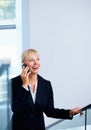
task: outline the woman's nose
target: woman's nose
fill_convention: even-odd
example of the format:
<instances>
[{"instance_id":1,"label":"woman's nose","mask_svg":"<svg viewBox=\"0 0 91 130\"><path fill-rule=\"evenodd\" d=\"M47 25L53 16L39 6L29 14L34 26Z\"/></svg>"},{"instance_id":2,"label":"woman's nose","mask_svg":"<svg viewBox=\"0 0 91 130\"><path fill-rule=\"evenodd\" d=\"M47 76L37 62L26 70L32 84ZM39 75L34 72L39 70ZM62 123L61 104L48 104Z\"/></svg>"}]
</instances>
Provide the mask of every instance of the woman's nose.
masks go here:
<instances>
[{"instance_id":1,"label":"woman's nose","mask_svg":"<svg viewBox=\"0 0 91 130\"><path fill-rule=\"evenodd\" d=\"M37 60L34 60L34 64L37 64Z\"/></svg>"}]
</instances>

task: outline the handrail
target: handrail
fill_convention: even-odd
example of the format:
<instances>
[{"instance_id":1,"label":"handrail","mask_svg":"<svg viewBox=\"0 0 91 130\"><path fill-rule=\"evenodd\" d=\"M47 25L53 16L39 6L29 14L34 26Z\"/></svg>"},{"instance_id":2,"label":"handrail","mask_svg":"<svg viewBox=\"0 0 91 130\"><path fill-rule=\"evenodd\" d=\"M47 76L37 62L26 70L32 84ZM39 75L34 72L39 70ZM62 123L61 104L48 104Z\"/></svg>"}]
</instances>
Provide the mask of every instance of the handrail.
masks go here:
<instances>
[{"instance_id":1,"label":"handrail","mask_svg":"<svg viewBox=\"0 0 91 130\"><path fill-rule=\"evenodd\" d=\"M81 109L81 111L84 111L88 109L91 109L91 104L90 104L86 106Z\"/></svg>"},{"instance_id":2,"label":"handrail","mask_svg":"<svg viewBox=\"0 0 91 130\"><path fill-rule=\"evenodd\" d=\"M46 130L62 122L66 120L65 119L61 119L51 124L46 127ZM82 112L88 110L86 109L91 109L91 104L89 104L85 106L81 109ZM76 113L74 116L77 115Z\"/></svg>"}]
</instances>

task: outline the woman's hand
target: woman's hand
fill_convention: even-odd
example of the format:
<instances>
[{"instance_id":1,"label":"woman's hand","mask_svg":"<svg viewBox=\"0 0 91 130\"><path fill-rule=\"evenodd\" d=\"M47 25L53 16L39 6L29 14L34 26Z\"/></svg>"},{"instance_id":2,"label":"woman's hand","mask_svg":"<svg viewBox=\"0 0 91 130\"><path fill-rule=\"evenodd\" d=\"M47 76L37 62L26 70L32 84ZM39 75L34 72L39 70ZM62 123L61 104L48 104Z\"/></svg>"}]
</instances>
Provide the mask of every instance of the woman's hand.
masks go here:
<instances>
[{"instance_id":1,"label":"woman's hand","mask_svg":"<svg viewBox=\"0 0 91 130\"><path fill-rule=\"evenodd\" d=\"M69 114L74 116L75 115L81 113L81 108L77 107L75 108L70 110Z\"/></svg>"},{"instance_id":2,"label":"woman's hand","mask_svg":"<svg viewBox=\"0 0 91 130\"><path fill-rule=\"evenodd\" d=\"M25 67L23 67L21 75L21 77L23 84L22 85L26 87L29 85L29 74L32 72L29 71L29 67L27 66Z\"/></svg>"}]
</instances>

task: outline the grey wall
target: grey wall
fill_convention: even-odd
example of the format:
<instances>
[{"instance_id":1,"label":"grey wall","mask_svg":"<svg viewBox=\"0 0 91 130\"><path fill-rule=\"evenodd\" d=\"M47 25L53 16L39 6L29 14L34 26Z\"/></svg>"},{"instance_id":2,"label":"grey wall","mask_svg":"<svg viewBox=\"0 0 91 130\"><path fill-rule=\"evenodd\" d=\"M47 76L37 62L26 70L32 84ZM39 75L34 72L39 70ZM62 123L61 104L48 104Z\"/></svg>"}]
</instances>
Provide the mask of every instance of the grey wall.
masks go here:
<instances>
[{"instance_id":1,"label":"grey wall","mask_svg":"<svg viewBox=\"0 0 91 130\"><path fill-rule=\"evenodd\" d=\"M54 92L55 105L56 107L65 108L72 108L77 106L81 106L82 107L91 103L91 95L90 97L91 89L91 1L89 0L30 0L30 23L29 27L30 31L30 47L38 50L40 54L41 63L41 67L40 74L46 78L50 80L51 80Z\"/></svg>"}]
</instances>

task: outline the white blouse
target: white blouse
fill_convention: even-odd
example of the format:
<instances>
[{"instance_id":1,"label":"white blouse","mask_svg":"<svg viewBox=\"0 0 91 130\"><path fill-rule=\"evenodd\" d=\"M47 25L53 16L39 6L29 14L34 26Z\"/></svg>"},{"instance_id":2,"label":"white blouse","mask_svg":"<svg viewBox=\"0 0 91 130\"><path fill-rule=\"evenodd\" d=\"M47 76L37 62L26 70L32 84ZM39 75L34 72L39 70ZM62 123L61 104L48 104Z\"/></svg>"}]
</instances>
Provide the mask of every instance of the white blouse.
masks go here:
<instances>
[{"instance_id":1,"label":"white blouse","mask_svg":"<svg viewBox=\"0 0 91 130\"><path fill-rule=\"evenodd\" d=\"M32 96L33 101L35 104L37 90L37 85L38 83L36 81L34 93L31 86L29 83L28 87L23 86L23 88L25 88L28 92L29 90Z\"/></svg>"}]
</instances>

